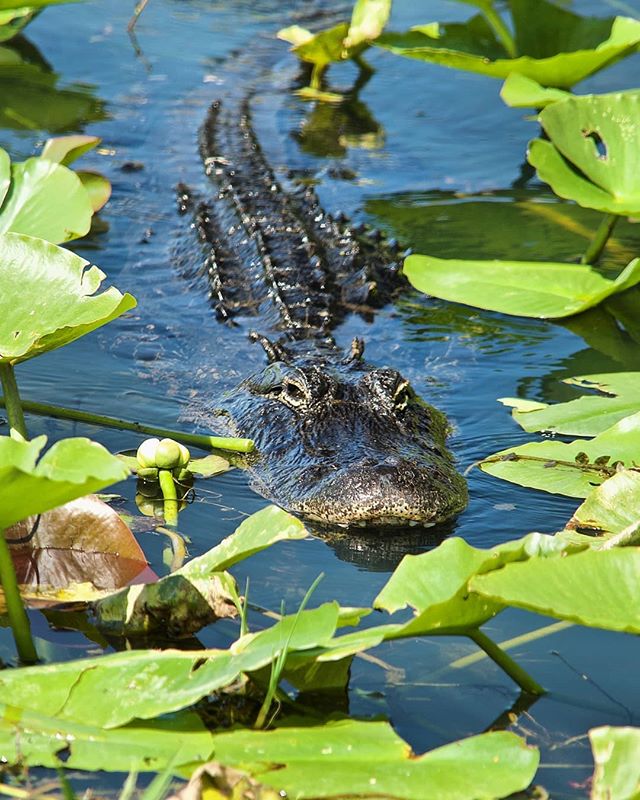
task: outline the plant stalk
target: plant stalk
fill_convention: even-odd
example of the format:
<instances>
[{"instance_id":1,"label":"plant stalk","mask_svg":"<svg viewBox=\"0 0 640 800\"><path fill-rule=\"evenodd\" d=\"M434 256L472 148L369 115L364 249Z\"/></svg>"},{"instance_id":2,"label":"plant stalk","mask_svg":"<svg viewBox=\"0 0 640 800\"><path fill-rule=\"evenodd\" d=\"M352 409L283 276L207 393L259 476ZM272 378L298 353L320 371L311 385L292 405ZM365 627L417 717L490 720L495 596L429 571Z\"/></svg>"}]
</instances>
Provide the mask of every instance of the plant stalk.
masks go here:
<instances>
[{"instance_id":1,"label":"plant stalk","mask_svg":"<svg viewBox=\"0 0 640 800\"><path fill-rule=\"evenodd\" d=\"M10 428L16 431L25 439L27 439L27 434L22 405L17 386L13 365L5 362L0 362L0 382L2 386L3 396L3 403L6 409Z\"/></svg>"},{"instance_id":2,"label":"plant stalk","mask_svg":"<svg viewBox=\"0 0 640 800\"><path fill-rule=\"evenodd\" d=\"M21 406L26 412L44 416L77 421L98 426L132 431L141 434L175 439L185 444L189 444L206 450L216 449L247 453L254 449L253 440L240 438L214 436L180 432L162 427L144 424L59 406L31 401L21 401ZM3 381L4 397L0 397L0 405L5 405L9 414L9 400L11 396L4 387ZM0 375L1 369L4 365L0 365Z\"/></svg>"},{"instance_id":3,"label":"plant stalk","mask_svg":"<svg viewBox=\"0 0 640 800\"><path fill-rule=\"evenodd\" d=\"M485 634L479 630L467 632L467 636L475 643L515 682L519 685L524 692L533 695L542 695L546 693L545 689L538 684L533 678L512 659L494 642Z\"/></svg>"},{"instance_id":4,"label":"plant stalk","mask_svg":"<svg viewBox=\"0 0 640 800\"><path fill-rule=\"evenodd\" d=\"M32 638L29 620L20 595L17 579L11 554L5 537L4 530L0 529L0 580L4 593L8 616L20 660L26 664L35 663L38 659L34 643Z\"/></svg>"},{"instance_id":5,"label":"plant stalk","mask_svg":"<svg viewBox=\"0 0 640 800\"><path fill-rule=\"evenodd\" d=\"M173 527L177 527L178 521L178 507L177 492L173 476L170 470L162 469L158 469L158 477L164 500L164 516L166 524Z\"/></svg>"},{"instance_id":6,"label":"plant stalk","mask_svg":"<svg viewBox=\"0 0 640 800\"><path fill-rule=\"evenodd\" d=\"M619 215L613 214L606 214L602 220L594 236L587 249L581 258L580 263L593 265L598 261L619 218Z\"/></svg>"},{"instance_id":7,"label":"plant stalk","mask_svg":"<svg viewBox=\"0 0 640 800\"><path fill-rule=\"evenodd\" d=\"M495 9L490 2L482 5L481 10L491 28L506 50L510 58L516 58L517 52L514 39L509 29L499 14Z\"/></svg>"}]
</instances>

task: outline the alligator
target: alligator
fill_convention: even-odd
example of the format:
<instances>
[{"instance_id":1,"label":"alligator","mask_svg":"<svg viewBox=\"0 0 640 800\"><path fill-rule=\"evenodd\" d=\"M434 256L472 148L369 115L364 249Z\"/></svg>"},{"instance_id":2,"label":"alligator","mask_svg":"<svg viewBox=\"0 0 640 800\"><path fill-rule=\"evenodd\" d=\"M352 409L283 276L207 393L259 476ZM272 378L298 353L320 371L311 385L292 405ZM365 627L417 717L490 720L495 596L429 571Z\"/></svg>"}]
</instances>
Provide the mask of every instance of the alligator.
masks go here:
<instances>
[{"instance_id":1,"label":"alligator","mask_svg":"<svg viewBox=\"0 0 640 800\"><path fill-rule=\"evenodd\" d=\"M285 188L271 167L252 125L254 90L235 89L211 105L200 134L200 151L206 172L216 187L214 199L204 199L182 183L178 188L179 211L190 215L203 249L203 270L208 277L211 301L218 321L235 326L252 317L259 331L250 334L265 350L268 364L228 393L214 412L226 419L233 434L255 440L257 450L246 462L253 490L311 523L333 526L384 529L435 525L456 516L468 504L467 486L445 444L449 429L445 415L419 397L398 370L368 364L363 360L364 342L356 338L346 353L337 346L331 332L350 312L368 315L389 301L400 286L398 245L380 234L354 225L343 214L330 215L323 210L314 189L301 185Z\"/></svg>"}]
</instances>

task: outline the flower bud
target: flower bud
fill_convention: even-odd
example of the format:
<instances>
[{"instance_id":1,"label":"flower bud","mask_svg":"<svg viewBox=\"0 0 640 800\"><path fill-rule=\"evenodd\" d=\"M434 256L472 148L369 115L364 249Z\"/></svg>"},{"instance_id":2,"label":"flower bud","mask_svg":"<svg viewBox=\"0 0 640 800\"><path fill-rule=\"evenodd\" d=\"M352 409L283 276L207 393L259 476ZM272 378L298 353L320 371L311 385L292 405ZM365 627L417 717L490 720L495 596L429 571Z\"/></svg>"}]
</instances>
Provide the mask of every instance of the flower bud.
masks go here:
<instances>
[{"instance_id":1,"label":"flower bud","mask_svg":"<svg viewBox=\"0 0 640 800\"><path fill-rule=\"evenodd\" d=\"M182 455L179 444L171 439L165 438L159 442L158 446L155 453L155 461L158 468L163 469L173 469L181 465Z\"/></svg>"},{"instance_id":2,"label":"flower bud","mask_svg":"<svg viewBox=\"0 0 640 800\"><path fill-rule=\"evenodd\" d=\"M151 438L144 441L138 448L136 456L140 467L147 468L156 467L156 453L160 440L156 438Z\"/></svg>"},{"instance_id":3,"label":"flower bud","mask_svg":"<svg viewBox=\"0 0 640 800\"><path fill-rule=\"evenodd\" d=\"M186 468L191 458L190 452L187 447L180 443L177 444L180 450L181 456L179 466Z\"/></svg>"}]
</instances>

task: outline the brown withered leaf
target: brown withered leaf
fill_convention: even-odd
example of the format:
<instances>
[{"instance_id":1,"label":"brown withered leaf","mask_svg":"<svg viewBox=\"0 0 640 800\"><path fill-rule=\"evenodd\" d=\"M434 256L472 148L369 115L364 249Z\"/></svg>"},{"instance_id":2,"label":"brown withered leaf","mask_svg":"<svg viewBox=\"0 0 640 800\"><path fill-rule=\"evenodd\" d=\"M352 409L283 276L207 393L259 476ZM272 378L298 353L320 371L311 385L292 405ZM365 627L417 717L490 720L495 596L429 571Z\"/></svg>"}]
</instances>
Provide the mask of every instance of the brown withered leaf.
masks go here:
<instances>
[{"instance_id":1,"label":"brown withered leaf","mask_svg":"<svg viewBox=\"0 0 640 800\"><path fill-rule=\"evenodd\" d=\"M87 495L36 517L30 517L7 529L6 536L10 545L19 583L26 587L44 587L48 590L62 589L74 584L91 584L96 590L109 591L129 584L154 580L157 576L148 568L144 553L129 528L112 508L94 495Z\"/></svg>"},{"instance_id":2,"label":"brown withered leaf","mask_svg":"<svg viewBox=\"0 0 640 800\"><path fill-rule=\"evenodd\" d=\"M248 775L238 770L221 765L216 762L210 762L200 767L194 772L187 785L168 799L171 800L282 800L282 795L272 788L263 786Z\"/></svg>"}]
</instances>

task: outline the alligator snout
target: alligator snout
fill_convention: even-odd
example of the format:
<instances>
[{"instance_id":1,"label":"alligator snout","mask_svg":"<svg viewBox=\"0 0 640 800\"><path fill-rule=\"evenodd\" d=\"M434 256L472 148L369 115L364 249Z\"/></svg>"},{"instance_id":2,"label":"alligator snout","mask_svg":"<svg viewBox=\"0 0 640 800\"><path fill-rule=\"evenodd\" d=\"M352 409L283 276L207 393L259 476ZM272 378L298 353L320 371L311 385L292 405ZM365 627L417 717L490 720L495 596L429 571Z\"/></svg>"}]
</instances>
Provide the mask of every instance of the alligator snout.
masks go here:
<instances>
[{"instance_id":1,"label":"alligator snout","mask_svg":"<svg viewBox=\"0 0 640 800\"><path fill-rule=\"evenodd\" d=\"M394 527L419 525L430 526L448 519L462 511L468 502L465 480L453 470L450 463L437 459L430 464L421 465L401 458L390 458L376 464L356 464L340 466L331 477L305 485L304 475L300 476L300 494L291 510L312 521L343 526L380 527Z\"/></svg>"},{"instance_id":2,"label":"alligator snout","mask_svg":"<svg viewBox=\"0 0 640 800\"><path fill-rule=\"evenodd\" d=\"M230 418L235 433L255 440L257 451L249 466L253 487L262 495L307 520L332 525L381 528L436 524L451 518L464 509L468 499L466 481L458 474L445 442L449 426L443 414L417 396L406 379L395 370L366 367L360 359L313 362L290 358L283 349L273 349L271 365L244 381L229 395L221 412Z\"/></svg>"}]
</instances>

